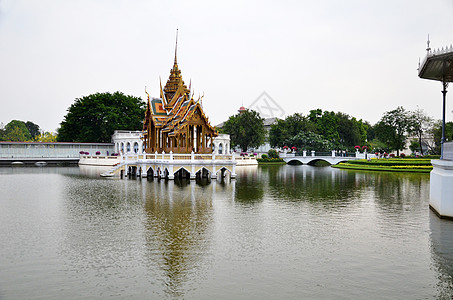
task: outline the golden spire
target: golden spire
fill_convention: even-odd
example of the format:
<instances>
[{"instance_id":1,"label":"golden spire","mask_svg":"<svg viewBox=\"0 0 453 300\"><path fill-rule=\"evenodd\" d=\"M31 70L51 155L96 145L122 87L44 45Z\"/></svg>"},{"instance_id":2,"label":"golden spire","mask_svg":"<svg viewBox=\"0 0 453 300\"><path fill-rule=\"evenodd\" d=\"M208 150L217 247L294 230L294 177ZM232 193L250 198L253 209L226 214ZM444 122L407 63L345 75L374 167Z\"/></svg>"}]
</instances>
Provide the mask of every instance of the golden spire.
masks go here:
<instances>
[{"instance_id":1,"label":"golden spire","mask_svg":"<svg viewBox=\"0 0 453 300\"><path fill-rule=\"evenodd\" d=\"M177 27L176 34L176 39L175 48L175 52L174 65L177 65L177 50L178 34L178 29Z\"/></svg>"},{"instance_id":2,"label":"golden spire","mask_svg":"<svg viewBox=\"0 0 453 300\"><path fill-rule=\"evenodd\" d=\"M190 91L189 90L184 83L177 62L177 52L178 32L178 28L176 34L175 53L174 64L172 69L170 71L170 75L168 80L163 89L165 97L166 106L171 107L173 106L175 99L175 94L181 85L184 89L184 93L189 96Z\"/></svg>"}]
</instances>

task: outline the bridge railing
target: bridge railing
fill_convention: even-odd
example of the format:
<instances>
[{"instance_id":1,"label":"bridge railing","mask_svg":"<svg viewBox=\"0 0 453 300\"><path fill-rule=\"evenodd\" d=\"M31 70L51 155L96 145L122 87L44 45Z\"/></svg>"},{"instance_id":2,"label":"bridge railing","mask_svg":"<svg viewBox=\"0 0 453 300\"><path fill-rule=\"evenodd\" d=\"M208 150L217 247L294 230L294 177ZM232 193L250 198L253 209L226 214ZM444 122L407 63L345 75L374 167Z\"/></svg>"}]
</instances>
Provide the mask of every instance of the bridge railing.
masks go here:
<instances>
[{"instance_id":1,"label":"bridge railing","mask_svg":"<svg viewBox=\"0 0 453 300\"><path fill-rule=\"evenodd\" d=\"M193 153L193 152L189 154L185 153L182 154L178 153L164 153L166 152L159 153L155 152L154 154L144 153L146 154L136 154L128 153L121 156L121 161L128 162L143 160L164 160L168 161L179 160L192 160L190 161L197 160L235 160L234 155L223 154L219 155L213 154L197 154Z\"/></svg>"},{"instance_id":2,"label":"bridge railing","mask_svg":"<svg viewBox=\"0 0 453 300\"><path fill-rule=\"evenodd\" d=\"M339 151L333 150L329 152L321 151L308 151L304 150L301 152L294 153L292 152L284 152L280 153L280 157L282 158L299 157L348 157L365 158L365 155L370 156L370 154L365 153L355 152Z\"/></svg>"}]
</instances>

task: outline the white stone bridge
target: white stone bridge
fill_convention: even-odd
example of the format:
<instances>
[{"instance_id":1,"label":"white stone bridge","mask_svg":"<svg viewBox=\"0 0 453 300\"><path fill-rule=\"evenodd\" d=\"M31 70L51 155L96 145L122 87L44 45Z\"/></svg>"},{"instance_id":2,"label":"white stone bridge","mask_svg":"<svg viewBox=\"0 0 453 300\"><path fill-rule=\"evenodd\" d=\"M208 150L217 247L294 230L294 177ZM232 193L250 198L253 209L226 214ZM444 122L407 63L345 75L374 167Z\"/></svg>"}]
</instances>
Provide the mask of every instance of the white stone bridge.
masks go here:
<instances>
[{"instance_id":1,"label":"white stone bridge","mask_svg":"<svg viewBox=\"0 0 453 300\"><path fill-rule=\"evenodd\" d=\"M322 160L327 162L332 165L351 160L363 159L367 158L371 158L375 156L374 154L361 153L359 152L344 154L333 150L329 153L324 152L320 152L316 153L315 151L311 151L310 155L307 155L307 151L303 151L303 155L299 155L294 153L281 153L280 156L286 163L295 162L299 162L303 164L313 164L318 161Z\"/></svg>"}]
</instances>

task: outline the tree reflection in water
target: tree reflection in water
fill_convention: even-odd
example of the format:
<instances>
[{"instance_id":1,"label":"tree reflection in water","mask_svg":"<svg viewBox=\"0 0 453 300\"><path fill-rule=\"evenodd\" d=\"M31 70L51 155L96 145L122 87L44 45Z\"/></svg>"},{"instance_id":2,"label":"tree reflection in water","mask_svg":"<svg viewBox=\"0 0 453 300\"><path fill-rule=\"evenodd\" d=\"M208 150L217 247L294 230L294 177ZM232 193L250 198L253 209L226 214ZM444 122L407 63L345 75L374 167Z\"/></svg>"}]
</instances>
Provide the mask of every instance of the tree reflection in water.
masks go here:
<instances>
[{"instance_id":1,"label":"tree reflection in water","mask_svg":"<svg viewBox=\"0 0 453 300\"><path fill-rule=\"evenodd\" d=\"M365 186L366 179L363 175L356 173L343 172L339 170L328 167L296 166L291 166L262 166L262 172L267 174L269 185L269 193L277 199L295 202L301 201L318 202L327 207L331 206L334 207L347 205L349 201L359 196Z\"/></svg>"},{"instance_id":2,"label":"tree reflection in water","mask_svg":"<svg viewBox=\"0 0 453 300\"><path fill-rule=\"evenodd\" d=\"M265 175L258 166L243 166L235 168L237 175L239 184L236 186L235 201L239 203L247 204L251 204L260 202L263 200L264 192L264 185L267 180L263 176Z\"/></svg>"}]
</instances>

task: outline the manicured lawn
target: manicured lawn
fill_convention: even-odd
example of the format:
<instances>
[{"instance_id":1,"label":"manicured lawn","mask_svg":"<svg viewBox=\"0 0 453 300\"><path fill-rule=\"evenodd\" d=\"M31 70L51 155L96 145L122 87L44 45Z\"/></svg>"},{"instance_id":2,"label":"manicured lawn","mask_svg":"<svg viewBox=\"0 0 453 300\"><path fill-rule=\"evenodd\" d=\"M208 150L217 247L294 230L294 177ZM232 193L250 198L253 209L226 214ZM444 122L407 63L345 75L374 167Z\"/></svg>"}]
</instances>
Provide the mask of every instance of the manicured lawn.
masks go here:
<instances>
[{"instance_id":1,"label":"manicured lawn","mask_svg":"<svg viewBox=\"0 0 453 300\"><path fill-rule=\"evenodd\" d=\"M366 160L360 160L350 161L346 163L341 163L336 165L332 165L333 168L362 170L379 171L406 172L411 172L428 173L432 170L431 159L414 159L410 158L406 159L398 158L392 159L371 159L370 161Z\"/></svg>"},{"instance_id":2,"label":"manicured lawn","mask_svg":"<svg viewBox=\"0 0 453 300\"><path fill-rule=\"evenodd\" d=\"M258 163L258 164L262 165L267 164L274 164L272 165L279 164L286 164L286 162L281 158L258 158L256 159Z\"/></svg>"}]
</instances>

